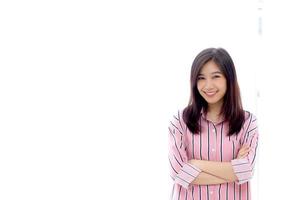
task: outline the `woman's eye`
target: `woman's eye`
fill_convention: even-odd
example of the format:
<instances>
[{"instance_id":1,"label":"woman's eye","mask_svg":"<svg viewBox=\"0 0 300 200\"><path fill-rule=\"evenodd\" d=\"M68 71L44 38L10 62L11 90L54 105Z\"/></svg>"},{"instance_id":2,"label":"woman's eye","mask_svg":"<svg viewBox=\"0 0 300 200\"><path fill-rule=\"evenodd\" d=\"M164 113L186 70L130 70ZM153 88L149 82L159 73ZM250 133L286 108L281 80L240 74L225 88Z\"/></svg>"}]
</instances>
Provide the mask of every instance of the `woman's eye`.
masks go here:
<instances>
[{"instance_id":1,"label":"woman's eye","mask_svg":"<svg viewBox=\"0 0 300 200\"><path fill-rule=\"evenodd\" d=\"M206 78L203 77L198 77L198 80L202 80Z\"/></svg>"},{"instance_id":2,"label":"woman's eye","mask_svg":"<svg viewBox=\"0 0 300 200\"><path fill-rule=\"evenodd\" d=\"M220 78L220 76L213 76L213 78Z\"/></svg>"}]
</instances>

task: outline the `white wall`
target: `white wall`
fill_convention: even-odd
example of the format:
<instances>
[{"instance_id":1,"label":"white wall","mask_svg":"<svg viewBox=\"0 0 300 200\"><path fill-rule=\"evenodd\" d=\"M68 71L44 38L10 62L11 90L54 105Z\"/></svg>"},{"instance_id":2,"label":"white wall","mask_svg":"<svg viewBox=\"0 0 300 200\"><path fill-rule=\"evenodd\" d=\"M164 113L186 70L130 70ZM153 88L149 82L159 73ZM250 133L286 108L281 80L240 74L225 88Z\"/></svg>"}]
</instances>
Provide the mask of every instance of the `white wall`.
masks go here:
<instances>
[{"instance_id":1,"label":"white wall","mask_svg":"<svg viewBox=\"0 0 300 200\"><path fill-rule=\"evenodd\" d=\"M261 136L260 140L261 142L260 148L259 195L260 199L294 199L297 195L297 181L299 178L298 172L299 166L299 156L297 156L299 142L298 128L299 98L298 91L299 73L298 69L300 65L298 53L300 29L298 25L299 14L297 1L267 1L264 3L263 22L263 32L261 66L258 71L258 76L260 91L260 95L258 107L260 116Z\"/></svg>"},{"instance_id":2,"label":"white wall","mask_svg":"<svg viewBox=\"0 0 300 200\"><path fill-rule=\"evenodd\" d=\"M298 60L297 55L298 36L296 6L282 3L264 2L263 19L263 36L258 36L258 1L133 1L70 1L64 0L47 2L35 1L12 1L0 3L0 53L1 57L0 92L0 199L168 199L171 191L167 157L167 128L170 118L177 109L186 106L189 96L189 74L193 59L203 49L209 47L224 47L232 56L236 65L245 108L257 114L260 125L260 152L253 184L253 199L289 199L284 197L296 195L295 183L290 184L298 169L298 165L286 161L295 161L297 139L297 89L296 85ZM279 158L284 158L284 162L279 162ZM279 116L285 118L279 121Z\"/></svg>"}]
</instances>

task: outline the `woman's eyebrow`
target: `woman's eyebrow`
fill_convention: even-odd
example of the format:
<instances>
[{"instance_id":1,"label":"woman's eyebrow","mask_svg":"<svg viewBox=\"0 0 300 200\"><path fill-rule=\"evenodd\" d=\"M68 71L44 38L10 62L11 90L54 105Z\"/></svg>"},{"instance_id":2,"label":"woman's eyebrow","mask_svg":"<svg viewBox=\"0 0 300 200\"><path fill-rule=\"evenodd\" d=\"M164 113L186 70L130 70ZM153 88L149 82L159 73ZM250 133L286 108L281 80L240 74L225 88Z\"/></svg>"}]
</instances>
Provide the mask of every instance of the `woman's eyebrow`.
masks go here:
<instances>
[{"instance_id":1,"label":"woman's eyebrow","mask_svg":"<svg viewBox=\"0 0 300 200\"><path fill-rule=\"evenodd\" d=\"M212 72L211 74L223 74L219 71L214 71L216 72Z\"/></svg>"},{"instance_id":2,"label":"woman's eyebrow","mask_svg":"<svg viewBox=\"0 0 300 200\"><path fill-rule=\"evenodd\" d=\"M219 71L214 71L216 72L212 72L211 74L223 74ZM199 73L198 76L204 75L205 74Z\"/></svg>"}]
</instances>

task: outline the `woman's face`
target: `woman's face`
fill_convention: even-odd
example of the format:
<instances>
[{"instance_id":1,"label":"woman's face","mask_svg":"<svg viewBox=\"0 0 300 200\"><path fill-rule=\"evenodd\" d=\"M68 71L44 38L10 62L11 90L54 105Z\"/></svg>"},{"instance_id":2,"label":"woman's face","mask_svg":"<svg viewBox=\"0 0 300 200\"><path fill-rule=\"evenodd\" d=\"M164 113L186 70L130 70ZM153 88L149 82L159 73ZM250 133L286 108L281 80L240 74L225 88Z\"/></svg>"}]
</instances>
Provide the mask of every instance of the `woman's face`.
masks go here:
<instances>
[{"instance_id":1,"label":"woman's face","mask_svg":"<svg viewBox=\"0 0 300 200\"><path fill-rule=\"evenodd\" d=\"M208 106L222 106L223 102L223 99L227 89L226 80L225 76L222 73L217 65L214 61L208 61L202 68L198 76L197 81L197 88L201 96L205 99L208 104Z\"/></svg>"}]
</instances>

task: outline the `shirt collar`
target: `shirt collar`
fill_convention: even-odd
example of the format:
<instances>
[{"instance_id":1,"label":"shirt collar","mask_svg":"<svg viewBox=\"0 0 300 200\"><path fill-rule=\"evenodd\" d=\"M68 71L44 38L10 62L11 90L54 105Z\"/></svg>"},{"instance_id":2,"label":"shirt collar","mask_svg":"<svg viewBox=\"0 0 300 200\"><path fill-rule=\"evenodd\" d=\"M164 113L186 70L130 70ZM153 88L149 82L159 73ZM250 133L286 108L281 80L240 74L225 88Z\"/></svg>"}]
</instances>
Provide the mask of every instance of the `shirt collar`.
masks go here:
<instances>
[{"instance_id":1,"label":"shirt collar","mask_svg":"<svg viewBox=\"0 0 300 200\"><path fill-rule=\"evenodd\" d=\"M216 121L216 123L211 121L207 119L207 115L205 113L203 107L200 112L201 113L201 117L205 120L210 122L216 125L225 121L224 116L221 117L217 123Z\"/></svg>"}]
</instances>

